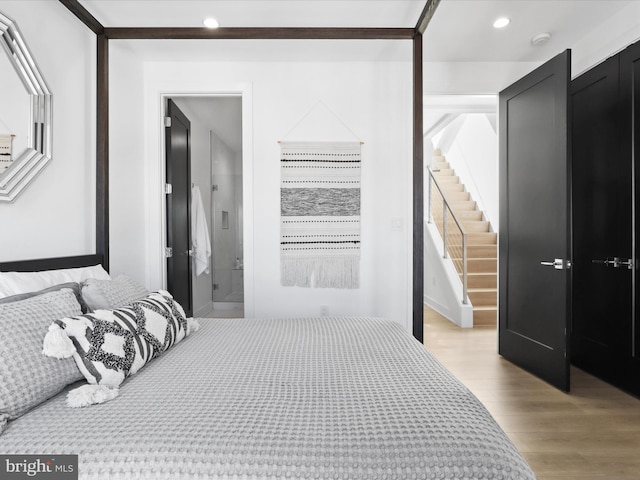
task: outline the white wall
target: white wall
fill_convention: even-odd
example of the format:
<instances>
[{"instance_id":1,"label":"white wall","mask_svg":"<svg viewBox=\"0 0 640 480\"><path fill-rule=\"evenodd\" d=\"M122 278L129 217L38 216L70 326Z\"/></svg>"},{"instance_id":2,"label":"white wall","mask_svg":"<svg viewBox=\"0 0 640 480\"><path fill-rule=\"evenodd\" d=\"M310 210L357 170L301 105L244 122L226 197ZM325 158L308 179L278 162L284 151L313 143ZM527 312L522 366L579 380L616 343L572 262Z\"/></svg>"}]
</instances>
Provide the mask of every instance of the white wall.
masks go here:
<instances>
[{"instance_id":1,"label":"white wall","mask_svg":"<svg viewBox=\"0 0 640 480\"><path fill-rule=\"evenodd\" d=\"M126 71L127 75L110 75L109 89L110 99L109 119L110 139L109 149L110 159L109 165L110 225L110 271L112 275L125 273L142 284L146 284L146 272L143 266L139 264L138 258L145 245L145 232L139 228L145 221L144 207L146 192L144 164L143 159L144 151L139 130L139 113L143 108L142 82L143 72L139 59L122 43L110 42L110 69L117 71ZM117 161L124 158L129 161ZM127 201L119 201L122 197Z\"/></svg>"},{"instance_id":2,"label":"white wall","mask_svg":"<svg viewBox=\"0 0 640 480\"><path fill-rule=\"evenodd\" d=\"M136 181L148 185L144 205L135 208L144 212L146 222L137 224L135 235L146 235L146 246L133 252L136 261L129 268L146 271L147 287L152 288L163 286L165 276L161 260L163 221L162 195L163 165L161 116L162 96L186 93L243 93L244 232L245 240L245 314L250 317L318 316L322 305L326 305L331 315L364 314L390 317L411 330L411 267L412 263L411 172L411 64L407 62L358 62L348 62L156 62L145 62L143 84L144 106L142 110L127 108L126 115L136 116L133 135L144 139L144 159L127 155L111 159L111 163L145 162L144 175L138 175ZM313 289L279 286L279 195L280 177L278 141L300 122L321 100L337 116L312 132L325 140L363 140L362 197L362 238L361 287L355 290ZM126 190L111 203L130 204ZM112 76L127 76L125 69L111 68ZM297 129L286 139L295 140L306 136ZM111 142L117 144L119 136L112 131ZM110 56L120 55L114 47ZM112 257L120 255L120 251L112 251ZM119 191L117 181L111 187ZM117 108L125 109L122 101ZM138 91L138 85L128 85Z\"/></svg>"},{"instance_id":3,"label":"white wall","mask_svg":"<svg viewBox=\"0 0 640 480\"><path fill-rule=\"evenodd\" d=\"M473 306L469 303L463 304L462 300L463 286L458 273L450 258L444 258L442 239L435 224L428 222L425 226L425 261L424 284L424 302L439 313L460 327L467 328L473 327Z\"/></svg>"},{"instance_id":4,"label":"white wall","mask_svg":"<svg viewBox=\"0 0 640 480\"><path fill-rule=\"evenodd\" d=\"M572 77L575 77L640 39L640 2L632 2L611 18L601 24L580 41L570 47L572 51Z\"/></svg>"},{"instance_id":5,"label":"white wall","mask_svg":"<svg viewBox=\"0 0 640 480\"><path fill-rule=\"evenodd\" d=\"M95 245L95 35L75 18L61 3L46 0L20 1L0 0L0 11L14 20L21 31L53 95L53 151L52 160L41 173L13 202L0 204L0 261L4 261L95 253ZM2 71L0 75L15 73Z\"/></svg>"},{"instance_id":6,"label":"white wall","mask_svg":"<svg viewBox=\"0 0 640 480\"><path fill-rule=\"evenodd\" d=\"M495 94L538 67L543 62L426 62L424 66L424 95L453 94Z\"/></svg>"},{"instance_id":7,"label":"white wall","mask_svg":"<svg viewBox=\"0 0 640 480\"><path fill-rule=\"evenodd\" d=\"M483 211L487 220L491 221L492 231L499 231L498 157L498 146L497 135L485 114L465 114L449 126L439 135L434 138L435 148L441 148L447 160L471 195L472 199L476 201L479 209ZM442 141L449 129L454 130L452 142L443 146Z\"/></svg>"}]
</instances>

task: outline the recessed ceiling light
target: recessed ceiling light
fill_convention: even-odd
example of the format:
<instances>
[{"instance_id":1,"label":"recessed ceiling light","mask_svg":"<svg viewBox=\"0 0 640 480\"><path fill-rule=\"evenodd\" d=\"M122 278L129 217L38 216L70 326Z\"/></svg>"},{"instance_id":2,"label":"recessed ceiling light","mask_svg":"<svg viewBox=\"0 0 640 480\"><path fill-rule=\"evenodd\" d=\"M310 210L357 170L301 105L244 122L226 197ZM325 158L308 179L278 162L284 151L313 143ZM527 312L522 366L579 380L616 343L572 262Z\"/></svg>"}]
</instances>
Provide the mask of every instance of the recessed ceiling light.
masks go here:
<instances>
[{"instance_id":1,"label":"recessed ceiling light","mask_svg":"<svg viewBox=\"0 0 640 480\"><path fill-rule=\"evenodd\" d=\"M215 18L211 17L204 19L203 22L204 26L208 28L214 29L219 27L219 23Z\"/></svg>"},{"instance_id":2,"label":"recessed ceiling light","mask_svg":"<svg viewBox=\"0 0 640 480\"><path fill-rule=\"evenodd\" d=\"M496 19L493 24L493 27L497 29L506 27L510 23L510 19L505 17L501 17L501 18Z\"/></svg>"}]
</instances>

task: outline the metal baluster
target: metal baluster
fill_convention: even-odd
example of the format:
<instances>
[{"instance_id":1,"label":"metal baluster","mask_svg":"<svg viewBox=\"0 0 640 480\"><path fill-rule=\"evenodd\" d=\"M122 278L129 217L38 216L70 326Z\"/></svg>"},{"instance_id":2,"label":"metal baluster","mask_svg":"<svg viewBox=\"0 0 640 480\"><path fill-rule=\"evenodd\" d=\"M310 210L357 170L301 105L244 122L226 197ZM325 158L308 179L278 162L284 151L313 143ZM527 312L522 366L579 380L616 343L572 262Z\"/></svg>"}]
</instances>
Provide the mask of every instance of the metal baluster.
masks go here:
<instances>
[{"instance_id":1,"label":"metal baluster","mask_svg":"<svg viewBox=\"0 0 640 480\"><path fill-rule=\"evenodd\" d=\"M446 203L443 197L443 258L447 258L447 218L446 211L447 207Z\"/></svg>"},{"instance_id":2,"label":"metal baluster","mask_svg":"<svg viewBox=\"0 0 640 480\"><path fill-rule=\"evenodd\" d=\"M466 236L463 232L462 237L462 246L463 252L462 250L463 260L463 293L462 304L467 304L468 303L467 272L467 241Z\"/></svg>"},{"instance_id":3,"label":"metal baluster","mask_svg":"<svg viewBox=\"0 0 640 480\"><path fill-rule=\"evenodd\" d=\"M428 203L428 223L433 223L432 206L432 184L433 180L431 176L431 171L429 167L428 168L429 175L428 194L429 198Z\"/></svg>"}]
</instances>

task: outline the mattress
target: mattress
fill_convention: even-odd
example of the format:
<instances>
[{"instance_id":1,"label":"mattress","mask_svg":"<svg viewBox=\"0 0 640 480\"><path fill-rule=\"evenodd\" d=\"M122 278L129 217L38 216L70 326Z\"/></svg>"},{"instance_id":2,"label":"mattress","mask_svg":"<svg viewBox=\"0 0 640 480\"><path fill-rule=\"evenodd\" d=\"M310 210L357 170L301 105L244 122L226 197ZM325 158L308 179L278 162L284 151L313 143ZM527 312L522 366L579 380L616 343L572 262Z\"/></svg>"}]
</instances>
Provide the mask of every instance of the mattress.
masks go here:
<instances>
[{"instance_id":1,"label":"mattress","mask_svg":"<svg viewBox=\"0 0 640 480\"><path fill-rule=\"evenodd\" d=\"M65 406L65 391L9 424L0 437L0 454L78 454L80 479L368 479L535 479L531 469L481 403L397 323L377 318L322 318L290 319L200 319L202 328L125 381L116 400L79 409Z\"/></svg>"}]
</instances>

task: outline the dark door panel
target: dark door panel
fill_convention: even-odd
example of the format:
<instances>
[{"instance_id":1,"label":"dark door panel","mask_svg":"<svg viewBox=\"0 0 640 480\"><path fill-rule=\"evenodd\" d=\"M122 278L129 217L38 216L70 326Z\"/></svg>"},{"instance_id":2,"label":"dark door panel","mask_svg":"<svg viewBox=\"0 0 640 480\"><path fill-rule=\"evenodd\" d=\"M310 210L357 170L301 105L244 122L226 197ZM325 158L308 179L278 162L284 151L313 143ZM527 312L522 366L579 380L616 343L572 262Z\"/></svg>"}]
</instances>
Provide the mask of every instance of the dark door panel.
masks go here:
<instances>
[{"instance_id":1,"label":"dark door panel","mask_svg":"<svg viewBox=\"0 0 640 480\"><path fill-rule=\"evenodd\" d=\"M640 239L640 223L637 216L640 211L640 196L638 192L640 180L640 43L636 43L623 51L620 55L620 75L621 103L623 107L622 117L628 119L624 127L627 150L622 152L630 161L633 187L630 193L632 198L631 203L634 209L632 227L632 255L634 268L631 272L631 289L634 295L629 323L625 326L624 335L627 340L625 351L628 355L624 370L626 374L623 387L636 395L640 396L640 318L638 295L639 276L637 243Z\"/></svg>"},{"instance_id":2,"label":"dark door panel","mask_svg":"<svg viewBox=\"0 0 640 480\"><path fill-rule=\"evenodd\" d=\"M594 374L609 380L619 376L624 347L630 341L622 333L631 316L632 271L614 259L628 260L632 256L631 163L625 144L619 96L619 56L609 59L574 80L571 87L572 116L572 136L574 163L573 175L574 275L574 320L572 330L572 363Z\"/></svg>"},{"instance_id":3,"label":"dark door panel","mask_svg":"<svg viewBox=\"0 0 640 480\"><path fill-rule=\"evenodd\" d=\"M637 350L636 303L637 268L628 268L637 265L635 243L638 236L637 223L635 219L638 208L635 192L637 170L634 158L639 145L637 139L640 132L635 120L640 113L638 98L640 91L640 47L635 45L586 72L572 82L571 93L573 120L572 138L574 160L573 181L574 267L573 299L574 317L572 332L572 362L580 368L630 392L640 395L640 363Z\"/></svg>"},{"instance_id":4,"label":"dark door panel","mask_svg":"<svg viewBox=\"0 0 640 480\"><path fill-rule=\"evenodd\" d=\"M501 355L564 390L569 391L569 370L567 332L571 314L570 295L571 289L570 260L570 151L567 134L570 119L568 115L568 92L570 51L565 51L500 93L499 104L500 126L500 238L499 272L500 276L499 349ZM556 259L560 268L556 269L553 264Z\"/></svg>"},{"instance_id":5,"label":"dark door panel","mask_svg":"<svg viewBox=\"0 0 640 480\"><path fill-rule=\"evenodd\" d=\"M166 196L167 222L167 246L171 248L172 254L167 260L167 288L174 298L184 309L188 316L192 316L192 288L191 259L189 252L191 248L190 207L191 182L190 169L190 121L170 98L167 104L167 115L170 119L170 126L165 128L166 154L166 182L171 185L171 193Z\"/></svg>"}]
</instances>

